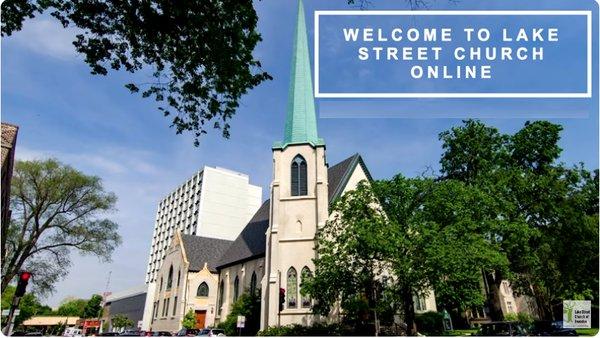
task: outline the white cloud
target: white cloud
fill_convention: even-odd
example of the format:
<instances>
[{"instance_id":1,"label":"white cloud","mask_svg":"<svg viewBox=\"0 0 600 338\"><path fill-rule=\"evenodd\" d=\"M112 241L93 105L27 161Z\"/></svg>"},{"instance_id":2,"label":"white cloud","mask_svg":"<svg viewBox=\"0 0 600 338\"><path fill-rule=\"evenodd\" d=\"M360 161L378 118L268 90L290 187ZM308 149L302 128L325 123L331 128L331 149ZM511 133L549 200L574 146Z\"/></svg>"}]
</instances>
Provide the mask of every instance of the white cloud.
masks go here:
<instances>
[{"instance_id":1,"label":"white cloud","mask_svg":"<svg viewBox=\"0 0 600 338\"><path fill-rule=\"evenodd\" d=\"M72 43L74 41L77 30L70 28L65 29L56 19L50 18L35 18L24 22L22 31L14 32L12 36L7 38L7 43L14 43L30 50L38 54L46 55L55 58L63 60L70 60L77 56L75 49Z\"/></svg>"}]
</instances>

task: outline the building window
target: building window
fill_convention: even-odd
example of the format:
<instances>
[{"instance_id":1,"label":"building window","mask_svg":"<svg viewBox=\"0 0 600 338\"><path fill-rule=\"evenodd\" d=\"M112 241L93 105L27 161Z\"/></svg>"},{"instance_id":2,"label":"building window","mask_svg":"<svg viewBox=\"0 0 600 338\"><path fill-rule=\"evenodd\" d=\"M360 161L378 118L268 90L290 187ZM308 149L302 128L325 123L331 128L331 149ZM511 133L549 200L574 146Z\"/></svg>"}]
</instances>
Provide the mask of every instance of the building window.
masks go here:
<instances>
[{"instance_id":1,"label":"building window","mask_svg":"<svg viewBox=\"0 0 600 338\"><path fill-rule=\"evenodd\" d=\"M307 295L301 295L301 304L302 308L310 308L311 306L311 300L309 296ZM302 278L301 282L304 282L305 278L310 278L312 275L311 270L307 267L306 266L302 269L301 274L301 278Z\"/></svg>"},{"instance_id":2,"label":"building window","mask_svg":"<svg viewBox=\"0 0 600 338\"><path fill-rule=\"evenodd\" d=\"M256 291L257 283L257 277L255 272L253 272L251 277L250 286L250 291L251 295L254 295Z\"/></svg>"},{"instance_id":3,"label":"building window","mask_svg":"<svg viewBox=\"0 0 600 338\"><path fill-rule=\"evenodd\" d=\"M427 310L425 297L417 295L413 297L415 311L425 311Z\"/></svg>"},{"instance_id":4,"label":"building window","mask_svg":"<svg viewBox=\"0 0 600 338\"><path fill-rule=\"evenodd\" d=\"M170 290L172 286L173 272L173 266L171 265L169 269L167 281L166 286L166 290Z\"/></svg>"},{"instance_id":5,"label":"building window","mask_svg":"<svg viewBox=\"0 0 600 338\"><path fill-rule=\"evenodd\" d=\"M219 286L218 299L218 308L217 310L219 316L221 313L222 308L224 300L224 282L222 279Z\"/></svg>"},{"instance_id":6,"label":"building window","mask_svg":"<svg viewBox=\"0 0 600 338\"><path fill-rule=\"evenodd\" d=\"M307 165L305 160L301 155L297 155L292 161L291 170L291 192L292 196L302 196L307 195Z\"/></svg>"},{"instance_id":7,"label":"building window","mask_svg":"<svg viewBox=\"0 0 600 338\"><path fill-rule=\"evenodd\" d=\"M177 282L177 287L181 286L180 285L181 270L178 271Z\"/></svg>"},{"instance_id":8,"label":"building window","mask_svg":"<svg viewBox=\"0 0 600 338\"><path fill-rule=\"evenodd\" d=\"M165 309L165 314L164 312L163 316L167 317L169 312L170 298L168 298L165 300L166 304Z\"/></svg>"},{"instance_id":9,"label":"building window","mask_svg":"<svg viewBox=\"0 0 600 338\"><path fill-rule=\"evenodd\" d=\"M197 297L208 297L209 295L209 288L206 282L202 282L199 286L197 290Z\"/></svg>"},{"instance_id":10,"label":"building window","mask_svg":"<svg viewBox=\"0 0 600 338\"><path fill-rule=\"evenodd\" d=\"M239 296L239 278L237 275L234 281L234 285L233 292L234 292L233 297L233 302L236 302Z\"/></svg>"},{"instance_id":11,"label":"building window","mask_svg":"<svg viewBox=\"0 0 600 338\"><path fill-rule=\"evenodd\" d=\"M297 296L298 292L297 287L298 283L297 278L297 272L292 266L287 273L287 285L286 300L288 308L296 308L297 304Z\"/></svg>"},{"instance_id":12,"label":"building window","mask_svg":"<svg viewBox=\"0 0 600 338\"><path fill-rule=\"evenodd\" d=\"M162 291L163 287L163 279L161 276L160 283L159 291Z\"/></svg>"},{"instance_id":13,"label":"building window","mask_svg":"<svg viewBox=\"0 0 600 338\"><path fill-rule=\"evenodd\" d=\"M507 306L507 310L509 313L513 313L515 312L511 301L508 301L506 302Z\"/></svg>"},{"instance_id":14,"label":"building window","mask_svg":"<svg viewBox=\"0 0 600 338\"><path fill-rule=\"evenodd\" d=\"M178 298L176 295L174 298L174 304L173 309L172 316L175 316L176 315L177 307L177 302Z\"/></svg>"}]
</instances>

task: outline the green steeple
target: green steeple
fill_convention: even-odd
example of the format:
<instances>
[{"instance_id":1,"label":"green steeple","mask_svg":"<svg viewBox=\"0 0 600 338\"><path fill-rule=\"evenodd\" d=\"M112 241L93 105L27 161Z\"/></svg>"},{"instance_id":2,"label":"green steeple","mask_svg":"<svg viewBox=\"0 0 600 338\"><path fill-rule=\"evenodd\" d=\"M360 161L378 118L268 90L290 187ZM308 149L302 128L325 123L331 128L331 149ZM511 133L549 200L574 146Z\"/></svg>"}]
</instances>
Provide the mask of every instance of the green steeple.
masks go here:
<instances>
[{"instance_id":1,"label":"green steeple","mask_svg":"<svg viewBox=\"0 0 600 338\"><path fill-rule=\"evenodd\" d=\"M286 117L285 130L283 142L276 142L273 148L284 148L291 144L311 143L314 146L319 145L323 145L324 141L318 137L316 119L308 44L306 31L305 18L302 0L299 0L297 22L294 40L289 93Z\"/></svg>"}]
</instances>

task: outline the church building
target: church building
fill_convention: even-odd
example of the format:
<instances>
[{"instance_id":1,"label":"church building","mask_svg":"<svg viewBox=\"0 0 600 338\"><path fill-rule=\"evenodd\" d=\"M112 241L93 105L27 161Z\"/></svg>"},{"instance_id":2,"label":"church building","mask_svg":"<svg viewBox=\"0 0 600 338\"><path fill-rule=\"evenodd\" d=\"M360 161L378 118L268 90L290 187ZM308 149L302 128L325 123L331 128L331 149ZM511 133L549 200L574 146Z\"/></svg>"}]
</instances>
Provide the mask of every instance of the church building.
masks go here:
<instances>
[{"instance_id":1,"label":"church building","mask_svg":"<svg viewBox=\"0 0 600 338\"><path fill-rule=\"evenodd\" d=\"M203 319L205 327L214 326L225 320L238 298L245 292L260 292L261 298L260 328L293 324L309 325L325 318L319 318L311 312L312 300L299 292L302 278L313 273L314 266L316 235L330 217L329 207L336 198L357 186L360 181L373 180L360 154L354 154L341 162L330 166L327 160L325 141L318 136L304 9L300 0L294 42L289 93L283 139L272 146L273 162L273 174L270 189L270 199L265 201L233 242L225 249L216 263L209 262L211 255L197 256L203 262L187 262L191 266L205 266L205 273L197 272L189 287L181 286L193 295L202 279L211 280L206 282L207 289L202 290L204 297L196 302L195 296L188 297L178 296L179 302L186 298L187 302L177 305L177 321L166 320L158 326L172 330L183 314L192 309ZM436 311L433 291L428 298L421 301L423 305L419 312ZM167 259L161 268L158 277L169 279L170 267L178 264ZM159 288L154 299L156 307L162 310L166 290ZM181 257L181 251L176 243L169 252L175 257ZM280 311L280 289L285 291L285 303ZM155 311L155 319L163 314ZM183 242L184 251L189 250Z\"/></svg>"}]
</instances>

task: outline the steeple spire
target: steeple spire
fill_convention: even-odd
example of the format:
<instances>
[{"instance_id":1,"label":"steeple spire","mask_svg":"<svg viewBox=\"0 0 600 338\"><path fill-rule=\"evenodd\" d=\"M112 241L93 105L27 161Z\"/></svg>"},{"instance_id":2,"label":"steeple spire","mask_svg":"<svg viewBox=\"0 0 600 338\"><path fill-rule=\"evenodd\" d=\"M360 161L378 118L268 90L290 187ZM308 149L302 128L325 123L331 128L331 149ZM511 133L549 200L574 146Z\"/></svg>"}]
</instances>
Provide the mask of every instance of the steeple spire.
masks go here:
<instances>
[{"instance_id":1,"label":"steeple spire","mask_svg":"<svg viewBox=\"0 0 600 338\"><path fill-rule=\"evenodd\" d=\"M294 38L293 53L291 67L291 74L284 137L283 142L277 142L273 148L283 148L291 144L311 143L314 146L319 145L323 145L324 141L318 137L316 119L308 44L306 29L304 9L302 0L299 0L297 24Z\"/></svg>"}]
</instances>

